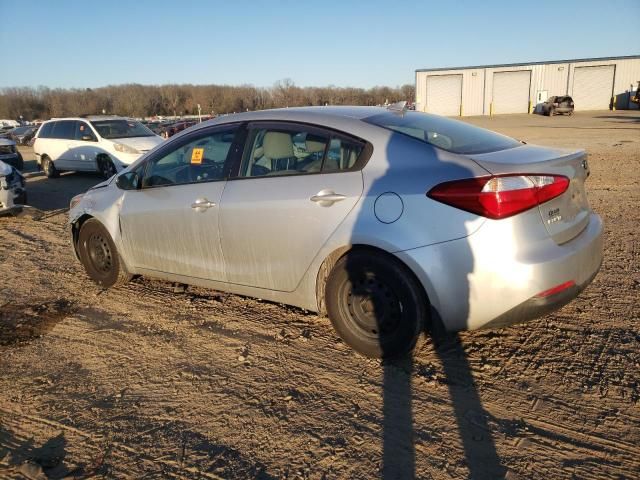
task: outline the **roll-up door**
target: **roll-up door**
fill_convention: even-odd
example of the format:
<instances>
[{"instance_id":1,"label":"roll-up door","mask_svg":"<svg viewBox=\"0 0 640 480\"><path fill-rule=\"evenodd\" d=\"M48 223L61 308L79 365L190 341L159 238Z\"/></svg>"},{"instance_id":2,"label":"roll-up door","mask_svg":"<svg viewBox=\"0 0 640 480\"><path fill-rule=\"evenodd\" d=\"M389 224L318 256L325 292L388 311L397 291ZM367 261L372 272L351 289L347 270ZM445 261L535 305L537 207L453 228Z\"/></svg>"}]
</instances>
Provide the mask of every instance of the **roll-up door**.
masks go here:
<instances>
[{"instance_id":1,"label":"roll-up door","mask_svg":"<svg viewBox=\"0 0 640 480\"><path fill-rule=\"evenodd\" d=\"M427 77L427 94L426 110L427 112L441 115L454 116L460 115L460 110L462 91L462 75L433 75Z\"/></svg>"},{"instance_id":2,"label":"roll-up door","mask_svg":"<svg viewBox=\"0 0 640 480\"><path fill-rule=\"evenodd\" d=\"M525 70L521 71L499 72L493 74L493 114L514 113L528 113L529 105L529 97L531 77L531 70Z\"/></svg>"},{"instance_id":3,"label":"roll-up door","mask_svg":"<svg viewBox=\"0 0 640 480\"><path fill-rule=\"evenodd\" d=\"M575 67L574 71L573 90L572 96L576 110L601 110L608 109L610 104L613 89L614 73L614 65L607 65L605 66Z\"/></svg>"}]
</instances>

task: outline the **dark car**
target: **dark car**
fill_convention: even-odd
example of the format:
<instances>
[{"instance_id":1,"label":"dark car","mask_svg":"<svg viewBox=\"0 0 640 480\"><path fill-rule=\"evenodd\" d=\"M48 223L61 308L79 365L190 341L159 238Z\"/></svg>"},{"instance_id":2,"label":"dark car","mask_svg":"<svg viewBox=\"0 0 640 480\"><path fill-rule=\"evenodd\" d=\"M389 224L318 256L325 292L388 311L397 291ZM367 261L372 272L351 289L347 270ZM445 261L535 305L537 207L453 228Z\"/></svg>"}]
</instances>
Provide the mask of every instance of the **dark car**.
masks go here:
<instances>
[{"instance_id":1,"label":"dark car","mask_svg":"<svg viewBox=\"0 0 640 480\"><path fill-rule=\"evenodd\" d=\"M33 138L38 128L34 126L21 126L13 129L9 132L7 137L15 141L19 145L27 145L29 141Z\"/></svg>"},{"instance_id":2,"label":"dark car","mask_svg":"<svg viewBox=\"0 0 640 480\"><path fill-rule=\"evenodd\" d=\"M573 99L569 96L551 96L547 101L543 103L542 107L542 111L545 116L552 116L556 114L563 114L572 115L574 110L574 104Z\"/></svg>"},{"instance_id":3,"label":"dark car","mask_svg":"<svg viewBox=\"0 0 640 480\"><path fill-rule=\"evenodd\" d=\"M1 161L21 171L24 167L24 163L23 158L21 154L18 150L15 142L11 139L4 138L0 138L0 161Z\"/></svg>"},{"instance_id":4,"label":"dark car","mask_svg":"<svg viewBox=\"0 0 640 480\"><path fill-rule=\"evenodd\" d=\"M193 121L182 121L165 126L161 131L160 135L165 138L168 138L194 125L199 122Z\"/></svg>"}]
</instances>

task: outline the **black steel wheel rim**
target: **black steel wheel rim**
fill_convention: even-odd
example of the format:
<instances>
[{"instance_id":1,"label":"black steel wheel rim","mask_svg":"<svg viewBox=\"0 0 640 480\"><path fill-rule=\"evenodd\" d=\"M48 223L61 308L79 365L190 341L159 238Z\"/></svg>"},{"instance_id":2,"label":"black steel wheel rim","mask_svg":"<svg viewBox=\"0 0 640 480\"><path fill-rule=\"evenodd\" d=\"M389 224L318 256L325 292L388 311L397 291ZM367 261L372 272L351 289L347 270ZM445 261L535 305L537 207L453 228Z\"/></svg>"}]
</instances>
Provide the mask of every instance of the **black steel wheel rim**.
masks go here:
<instances>
[{"instance_id":1,"label":"black steel wheel rim","mask_svg":"<svg viewBox=\"0 0 640 480\"><path fill-rule=\"evenodd\" d=\"M360 334L373 340L392 337L398 329L401 324L403 309L402 301L391 286L385 280L373 275L363 275L347 283L343 289L341 296L342 310L351 328Z\"/></svg>"},{"instance_id":2,"label":"black steel wheel rim","mask_svg":"<svg viewBox=\"0 0 640 480\"><path fill-rule=\"evenodd\" d=\"M110 160L103 160L102 165L102 173L105 178L109 178L115 174L115 168L113 164Z\"/></svg>"},{"instance_id":3,"label":"black steel wheel rim","mask_svg":"<svg viewBox=\"0 0 640 480\"><path fill-rule=\"evenodd\" d=\"M89 259L94 270L101 273L109 273L113 267L113 258L110 246L105 237L99 233L93 233L86 242L86 247Z\"/></svg>"}]
</instances>

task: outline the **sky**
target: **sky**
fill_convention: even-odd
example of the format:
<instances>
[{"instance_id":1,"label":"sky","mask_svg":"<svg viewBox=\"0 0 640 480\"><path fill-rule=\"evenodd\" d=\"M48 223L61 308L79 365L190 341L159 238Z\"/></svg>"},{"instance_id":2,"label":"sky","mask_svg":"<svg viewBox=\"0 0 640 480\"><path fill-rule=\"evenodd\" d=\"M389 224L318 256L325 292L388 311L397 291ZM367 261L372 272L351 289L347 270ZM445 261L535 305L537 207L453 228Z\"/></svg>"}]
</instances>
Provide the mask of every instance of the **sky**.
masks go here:
<instances>
[{"instance_id":1,"label":"sky","mask_svg":"<svg viewBox=\"0 0 640 480\"><path fill-rule=\"evenodd\" d=\"M0 0L0 41L1 49L0 86L45 86L53 88L93 88L112 84L135 83L158 85L168 83L251 85L266 87L287 78L300 86L349 86L367 88L378 85L396 86L413 83L416 69L640 54L640 0L508 1L489 0L477 1L332 0L314 1L256 0L252 1L140 0L77 1L73 0Z\"/></svg>"}]
</instances>

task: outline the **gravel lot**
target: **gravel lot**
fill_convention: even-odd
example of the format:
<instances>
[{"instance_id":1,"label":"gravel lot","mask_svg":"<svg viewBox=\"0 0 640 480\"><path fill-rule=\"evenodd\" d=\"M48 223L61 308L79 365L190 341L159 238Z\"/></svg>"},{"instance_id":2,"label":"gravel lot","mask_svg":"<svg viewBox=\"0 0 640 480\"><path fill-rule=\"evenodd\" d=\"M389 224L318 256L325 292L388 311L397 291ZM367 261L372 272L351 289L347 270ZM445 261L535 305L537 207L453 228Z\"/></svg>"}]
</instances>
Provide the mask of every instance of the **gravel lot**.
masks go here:
<instances>
[{"instance_id":1,"label":"gravel lot","mask_svg":"<svg viewBox=\"0 0 640 480\"><path fill-rule=\"evenodd\" d=\"M94 174L67 174L53 181L34 171L28 174L29 202L43 213L28 210L21 216L0 218L0 478L377 478L536 478L565 479L637 478L640 467L640 243L640 113L609 111L555 118L521 115L464 119L532 143L588 149L592 174L586 185L592 207L604 218L606 229L605 258L601 273L579 298L551 316L503 330L468 332L424 343L411 360L388 365L360 357L338 340L327 320L292 308L196 288L176 294L168 283L138 279L126 287L102 292L92 284L72 254L64 229L69 198L101 180Z\"/></svg>"}]
</instances>

